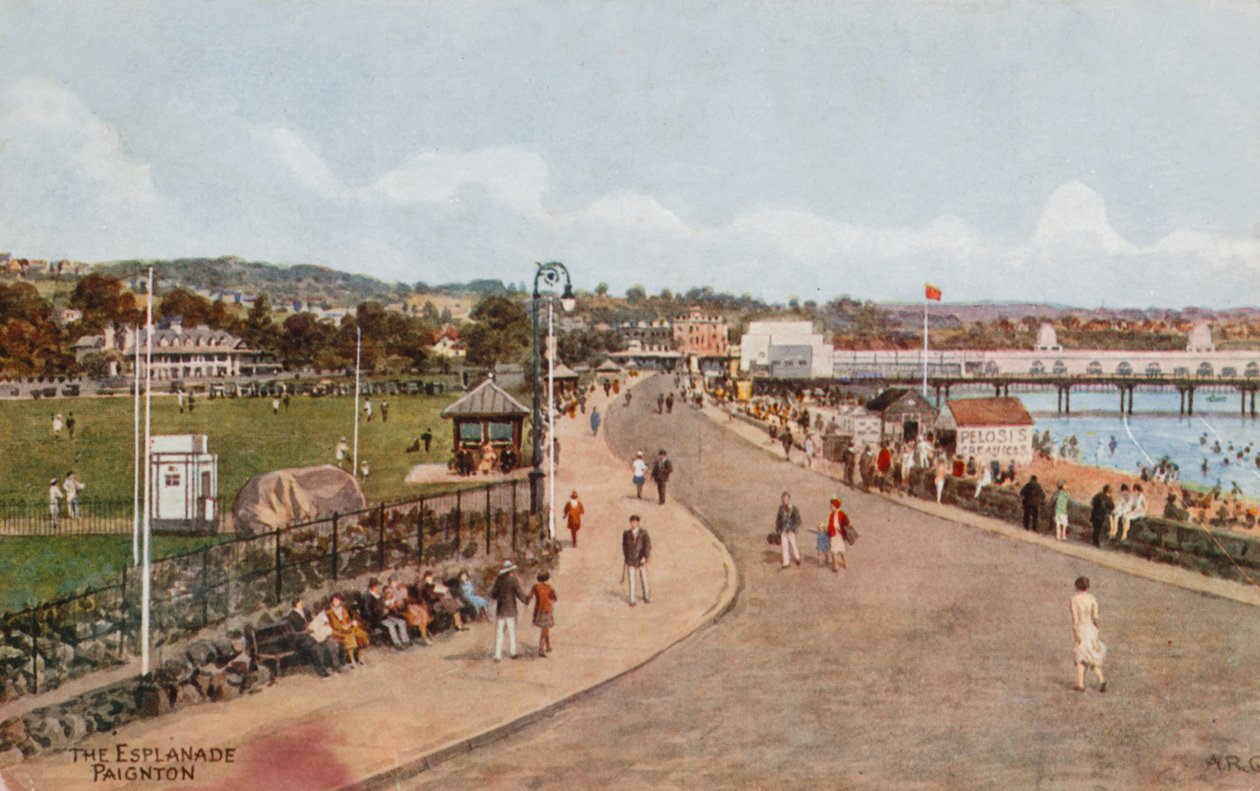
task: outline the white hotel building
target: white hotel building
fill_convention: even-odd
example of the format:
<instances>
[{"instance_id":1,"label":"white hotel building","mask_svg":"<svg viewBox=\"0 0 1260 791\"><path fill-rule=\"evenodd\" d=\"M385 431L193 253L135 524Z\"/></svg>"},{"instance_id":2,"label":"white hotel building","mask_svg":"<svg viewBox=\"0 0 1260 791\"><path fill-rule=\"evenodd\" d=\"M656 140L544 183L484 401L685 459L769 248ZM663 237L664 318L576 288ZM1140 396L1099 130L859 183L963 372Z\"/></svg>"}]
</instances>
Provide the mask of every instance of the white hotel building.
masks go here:
<instances>
[{"instance_id":1,"label":"white hotel building","mask_svg":"<svg viewBox=\"0 0 1260 791\"><path fill-rule=\"evenodd\" d=\"M1206 379L1260 378L1260 350L1219 350L1215 348L1209 324L1201 323L1192 330L1185 349L1164 351L1085 349L1066 349L1059 345L1053 325L1046 323L1041 326L1034 348L1003 350L952 350L928 351L928 372L933 376L1071 376L1076 377L1099 376L1168 377ZM923 368L923 351L856 351L834 350L832 376L845 379L888 376L910 378L921 375Z\"/></svg>"},{"instance_id":2,"label":"white hotel building","mask_svg":"<svg viewBox=\"0 0 1260 791\"><path fill-rule=\"evenodd\" d=\"M201 326L185 328L177 317L164 321L153 331L152 374L155 380L207 379L272 373L281 369L278 365L261 361L262 352L248 347L242 339L230 333ZM77 362L94 353L110 356L110 372L113 377L119 375L123 366L129 369L136 350L136 334L131 328L117 333L111 325L101 334L82 337L73 346ZM144 331L143 327L139 331L139 341L143 355Z\"/></svg>"}]
</instances>

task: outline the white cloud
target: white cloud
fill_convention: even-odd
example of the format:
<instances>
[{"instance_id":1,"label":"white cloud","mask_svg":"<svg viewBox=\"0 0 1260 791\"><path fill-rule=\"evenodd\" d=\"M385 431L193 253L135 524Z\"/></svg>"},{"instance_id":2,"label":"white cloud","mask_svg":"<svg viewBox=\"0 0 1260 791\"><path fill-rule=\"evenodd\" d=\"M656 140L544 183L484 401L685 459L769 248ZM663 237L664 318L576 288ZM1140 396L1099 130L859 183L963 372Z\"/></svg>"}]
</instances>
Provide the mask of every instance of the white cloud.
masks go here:
<instances>
[{"instance_id":1,"label":"white cloud","mask_svg":"<svg viewBox=\"0 0 1260 791\"><path fill-rule=\"evenodd\" d=\"M822 300L843 292L870 298L913 298L925 279L943 286L949 299L1043 299L1082 304L1237 304L1240 282L1260 270L1260 241L1220 238L1190 229L1175 230L1147 247L1132 243L1112 227L1103 196L1079 181L1066 182L1047 196L1037 222L1025 239L993 237L961 217L944 214L916 226L865 226L790 206L755 206L719 224L690 224L652 195L630 190L613 192L569 211L549 211L550 169L540 154L516 146L419 151L382 176L357 183L340 179L305 130L226 117L217 135L179 141L185 152L204 154L197 171L171 170L164 196L151 166L131 156L117 131L59 83L29 78L12 84L0 96L0 202L9 247L28 255L93 259L228 253L287 262L312 261L403 280L496 277L514 281L531 261L558 258L570 264L581 287L607 280L616 291L639 281L652 289L705 286L781 299L791 292Z\"/></svg>"},{"instance_id":2,"label":"white cloud","mask_svg":"<svg viewBox=\"0 0 1260 791\"><path fill-rule=\"evenodd\" d=\"M49 251L49 255L110 256L120 245L148 250L170 220L149 166L130 157L115 129L92 112L74 93L55 81L30 78L11 83L0 95L0 210L9 246Z\"/></svg>"},{"instance_id":3,"label":"white cloud","mask_svg":"<svg viewBox=\"0 0 1260 791\"><path fill-rule=\"evenodd\" d=\"M496 201L522 214L536 216L543 215L542 200L548 189L549 170L542 158L534 153L510 146L466 151L421 151L379 179L368 189L360 192L361 197L370 198L379 196L397 204L429 203L433 204L456 203L463 188L481 188Z\"/></svg>"},{"instance_id":4,"label":"white cloud","mask_svg":"<svg viewBox=\"0 0 1260 791\"><path fill-rule=\"evenodd\" d=\"M331 198L343 192L346 188L334 175L330 167L316 149L315 145L301 132L285 127L255 127L253 131L262 144L282 163L288 167L298 182L322 196Z\"/></svg>"}]
</instances>

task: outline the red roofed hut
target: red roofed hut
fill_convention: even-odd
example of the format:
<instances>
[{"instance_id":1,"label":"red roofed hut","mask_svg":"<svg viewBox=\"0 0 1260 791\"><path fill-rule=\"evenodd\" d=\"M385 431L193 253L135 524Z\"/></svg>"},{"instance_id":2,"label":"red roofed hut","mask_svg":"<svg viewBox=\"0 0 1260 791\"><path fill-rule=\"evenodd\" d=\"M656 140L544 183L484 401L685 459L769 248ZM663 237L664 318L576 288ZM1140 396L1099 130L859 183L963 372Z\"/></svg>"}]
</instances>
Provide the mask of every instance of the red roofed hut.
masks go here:
<instances>
[{"instance_id":1,"label":"red roofed hut","mask_svg":"<svg viewBox=\"0 0 1260 791\"><path fill-rule=\"evenodd\" d=\"M1018 398L967 398L948 400L938 422L942 441L947 445L952 436L955 454L964 458L974 457L979 464L986 464L995 458L1003 463L1013 459L1017 464L1030 463L1033 457L1034 420Z\"/></svg>"}]
</instances>

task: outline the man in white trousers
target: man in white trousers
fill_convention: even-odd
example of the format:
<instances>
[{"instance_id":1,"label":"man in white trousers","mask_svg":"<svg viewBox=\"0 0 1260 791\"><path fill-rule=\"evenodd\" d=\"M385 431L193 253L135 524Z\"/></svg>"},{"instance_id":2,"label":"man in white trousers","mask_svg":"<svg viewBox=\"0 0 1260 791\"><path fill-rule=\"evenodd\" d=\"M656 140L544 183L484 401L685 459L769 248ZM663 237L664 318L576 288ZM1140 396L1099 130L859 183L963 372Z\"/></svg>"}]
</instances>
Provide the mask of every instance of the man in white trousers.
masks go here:
<instances>
[{"instance_id":1,"label":"man in white trousers","mask_svg":"<svg viewBox=\"0 0 1260 791\"><path fill-rule=\"evenodd\" d=\"M527 604L527 599L515 574L516 566L511 560L506 560L502 565L490 596L496 601L496 634L493 661L500 662L502 654L504 631L508 633L510 657L515 660L518 656L516 635L517 601Z\"/></svg>"},{"instance_id":2,"label":"man in white trousers","mask_svg":"<svg viewBox=\"0 0 1260 791\"><path fill-rule=\"evenodd\" d=\"M629 519L630 527L623 532L623 545L624 571L629 580L629 606L636 606L637 593L636 588L636 575L642 588L644 604L650 603L650 593L647 568L651 552L651 542L647 531L641 528L639 515L632 515Z\"/></svg>"},{"instance_id":3,"label":"man in white trousers","mask_svg":"<svg viewBox=\"0 0 1260 791\"><path fill-rule=\"evenodd\" d=\"M801 516L798 508L792 504L790 494L785 491L781 497L781 504L776 515L775 528L779 536L782 549L782 568L788 568L790 564L789 551L794 559L797 566L801 566L801 559L797 541L797 532L801 524Z\"/></svg>"}]
</instances>

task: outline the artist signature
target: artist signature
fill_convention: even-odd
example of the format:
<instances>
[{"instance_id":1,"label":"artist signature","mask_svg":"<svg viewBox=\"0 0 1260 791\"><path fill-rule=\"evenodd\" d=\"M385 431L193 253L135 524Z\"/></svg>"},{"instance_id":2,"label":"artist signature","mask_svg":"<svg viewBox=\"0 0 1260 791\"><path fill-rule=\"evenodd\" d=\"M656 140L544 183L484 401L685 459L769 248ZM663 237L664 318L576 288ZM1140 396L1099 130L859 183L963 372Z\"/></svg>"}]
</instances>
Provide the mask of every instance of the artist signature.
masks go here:
<instances>
[{"instance_id":1,"label":"artist signature","mask_svg":"<svg viewBox=\"0 0 1260 791\"><path fill-rule=\"evenodd\" d=\"M1242 772L1247 773L1260 773L1260 755L1211 754L1205 761L1204 766L1206 770L1222 773Z\"/></svg>"}]
</instances>

